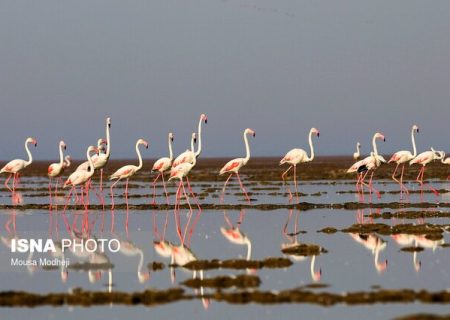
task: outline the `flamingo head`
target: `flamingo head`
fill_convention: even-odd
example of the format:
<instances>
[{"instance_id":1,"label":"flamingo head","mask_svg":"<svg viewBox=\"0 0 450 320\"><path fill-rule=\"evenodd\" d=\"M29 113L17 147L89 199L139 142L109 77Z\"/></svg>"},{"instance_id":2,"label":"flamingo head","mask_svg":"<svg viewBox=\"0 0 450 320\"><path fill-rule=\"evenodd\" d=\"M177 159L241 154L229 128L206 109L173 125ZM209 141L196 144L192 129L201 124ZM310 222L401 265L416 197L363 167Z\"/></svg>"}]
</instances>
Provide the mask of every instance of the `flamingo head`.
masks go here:
<instances>
[{"instance_id":1,"label":"flamingo head","mask_svg":"<svg viewBox=\"0 0 450 320\"><path fill-rule=\"evenodd\" d=\"M244 132L244 134L249 134L253 135L254 138L256 135L255 131L253 129L249 128L247 128Z\"/></svg>"},{"instance_id":2,"label":"flamingo head","mask_svg":"<svg viewBox=\"0 0 450 320\"><path fill-rule=\"evenodd\" d=\"M380 273L384 272L387 268L388 264L388 260L386 259L385 261L381 263L377 263L376 266L377 271Z\"/></svg>"},{"instance_id":3,"label":"flamingo head","mask_svg":"<svg viewBox=\"0 0 450 320\"><path fill-rule=\"evenodd\" d=\"M203 306L206 311L209 307L210 303L210 299L204 298L203 297L202 302Z\"/></svg>"},{"instance_id":4,"label":"flamingo head","mask_svg":"<svg viewBox=\"0 0 450 320\"><path fill-rule=\"evenodd\" d=\"M361 146L360 142L357 142L357 146L360 147L361 147Z\"/></svg>"},{"instance_id":5,"label":"flamingo head","mask_svg":"<svg viewBox=\"0 0 450 320\"><path fill-rule=\"evenodd\" d=\"M205 123L206 124L207 124L207 120L208 120L207 116L205 114L201 114L200 119L200 121L204 121Z\"/></svg>"},{"instance_id":6,"label":"flamingo head","mask_svg":"<svg viewBox=\"0 0 450 320\"><path fill-rule=\"evenodd\" d=\"M314 134L318 137L320 136L320 134L319 130L313 127L314 128L311 128L310 132Z\"/></svg>"},{"instance_id":7,"label":"flamingo head","mask_svg":"<svg viewBox=\"0 0 450 320\"><path fill-rule=\"evenodd\" d=\"M106 139L100 138L99 140L98 138L97 145L99 147L103 146L101 145L106 145L108 144Z\"/></svg>"},{"instance_id":8,"label":"flamingo head","mask_svg":"<svg viewBox=\"0 0 450 320\"><path fill-rule=\"evenodd\" d=\"M169 132L169 138L172 143L174 139L174 134L171 132Z\"/></svg>"},{"instance_id":9,"label":"flamingo head","mask_svg":"<svg viewBox=\"0 0 450 320\"><path fill-rule=\"evenodd\" d=\"M412 128L413 131L418 133L419 132L419 128L415 123Z\"/></svg>"},{"instance_id":10,"label":"flamingo head","mask_svg":"<svg viewBox=\"0 0 450 320\"><path fill-rule=\"evenodd\" d=\"M66 145L64 141L62 139L59 143L59 146L63 148L65 151L66 149Z\"/></svg>"},{"instance_id":11,"label":"flamingo head","mask_svg":"<svg viewBox=\"0 0 450 320\"><path fill-rule=\"evenodd\" d=\"M143 144L148 150L149 143L145 140L141 138L141 139L138 140L137 144Z\"/></svg>"},{"instance_id":12,"label":"flamingo head","mask_svg":"<svg viewBox=\"0 0 450 320\"><path fill-rule=\"evenodd\" d=\"M374 137L376 138L374 139L380 139L384 141L384 142L386 141L385 136L381 133L377 132Z\"/></svg>"},{"instance_id":13,"label":"flamingo head","mask_svg":"<svg viewBox=\"0 0 450 320\"><path fill-rule=\"evenodd\" d=\"M106 123L109 129L111 126L111 118L109 117L106 118Z\"/></svg>"},{"instance_id":14,"label":"flamingo head","mask_svg":"<svg viewBox=\"0 0 450 320\"><path fill-rule=\"evenodd\" d=\"M194 131L194 133L192 133L192 139L194 144L198 143L197 142L197 135Z\"/></svg>"},{"instance_id":15,"label":"flamingo head","mask_svg":"<svg viewBox=\"0 0 450 320\"><path fill-rule=\"evenodd\" d=\"M31 143L35 145L36 148L37 146L37 141L36 139L32 137L28 137L26 140L27 145L29 143Z\"/></svg>"}]
</instances>

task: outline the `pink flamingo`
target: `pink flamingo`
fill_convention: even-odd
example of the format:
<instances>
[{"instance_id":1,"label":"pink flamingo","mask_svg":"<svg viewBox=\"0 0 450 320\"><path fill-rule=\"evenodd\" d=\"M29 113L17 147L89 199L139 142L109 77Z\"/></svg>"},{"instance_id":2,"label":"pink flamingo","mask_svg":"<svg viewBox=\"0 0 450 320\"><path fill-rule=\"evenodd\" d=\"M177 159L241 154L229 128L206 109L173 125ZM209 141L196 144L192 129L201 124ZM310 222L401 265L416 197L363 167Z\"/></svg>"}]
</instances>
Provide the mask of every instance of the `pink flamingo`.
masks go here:
<instances>
[{"instance_id":1,"label":"pink flamingo","mask_svg":"<svg viewBox=\"0 0 450 320\"><path fill-rule=\"evenodd\" d=\"M89 170L85 171L81 170L77 170L70 175L65 182L63 187L72 186L68 194L64 210L65 212L72 193L75 189L75 194L78 199L76 188L76 186L80 185L85 183L86 187L86 196L88 196L88 181L93 175L95 170L92 161L91 152L98 152L98 148L93 146L89 146L87 150L86 155L90 164ZM84 202L85 209L87 210L87 206ZM83 190L80 191L83 197Z\"/></svg>"},{"instance_id":2,"label":"pink flamingo","mask_svg":"<svg viewBox=\"0 0 450 320\"><path fill-rule=\"evenodd\" d=\"M126 182L125 195L127 201L128 193L128 185L129 177L133 176L137 172L142 168L143 162L139 147L141 144L148 148L148 142L142 139L138 139L135 146L136 152L138 156L139 162L138 166L132 165L127 165L120 168L109 177L110 180L114 180L117 179L117 181L112 184L110 188L111 196L112 209L114 209L114 198L113 189L116 184L122 179L126 178Z\"/></svg>"},{"instance_id":3,"label":"pink flamingo","mask_svg":"<svg viewBox=\"0 0 450 320\"><path fill-rule=\"evenodd\" d=\"M361 146L360 142L357 142L356 147L356 152L353 153L353 159L355 160L359 160L361 156L360 152L360 148Z\"/></svg>"},{"instance_id":4,"label":"pink flamingo","mask_svg":"<svg viewBox=\"0 0 450 320\"><path fill-rule=\"evenodd\" d=\"M435 160L441 160L444 156L441 152L437 152L432 148L431 147L431 151L427 151L423 152L415 157L414 159L410 160L409 165L416 164L421 164L422 166L416 179L416 181L420 184L421 190L421 197L423 197L423 185L427 185L430 190L435 194L436 199L438 198L439 194L439 192L435 189L428 183L424 183L423 178L426 165L431 162Z\"/></svg>"},{"instance_id":5,"label":"pink flamingo","mask_svg":"<svg viewBox=\"0 0 450 320\"><path fill-rule=\"evenodd\" d=\"M181 230L179 224L179 217L175 217L177 224L177 231L180 238L183 244L185 239L187 230L189 225L192 214L192 209L191 205L189 201L189 197L186 192L184 184L183 179L184 178L188 179L188 174L196 164L196 157L193 157L193 163L184 162L180 164L176 167L172 167L170 174L169 181L176 179L180 179L176 193L176 199L175 208L174 212L176 213L177 209L179 206L181 198L181 191L182 191L187 203L189 207L189 216L188 221L185 228L184 235L181 235ZM200 206L198 203L199 210L202 211Z\"/></svg>"},{"instance_id":6,"label":"pink flamingo","mask_svg":"<svg viewBox=\"0 0 450 320\"><path fill-rule=\"evenodd\" d=\"M154 179L153 184L153 200L152 204L156 204L156 199L155 201L156 193L156 183L160 176L162 178L164 190L165 192L167 204L169 204L169 198L164 179L164 173L170 169L172 164L173 158L172 144L174 137L173 133L171 131L168 135L169 157L164 157L157 160L154 164L152 168L152 171L157 171L158 173L157 177Z\"/></svg>"},{"instance_id":7,"label":"pink flamingo","mask_svg":"<svg viewBox=\"0 0 450 320\"><path fill-rule=\"evenodd\" d=\"M225 182L222 192L221 199L221 203L223 203L226 186L228 182L234 173L237 177L241 188L249 204L250 203L250 199L243 185L239 175L239 171L242 167L246 165L250 159L250 149L248 141L247 134L251 134L255 138L255 131L249 128L244 130L243 136L246 150L246 158L238 158L231 160L227 163L223 167L220 171L220 175L226 173L230 173L230 174Z\"/></svg>"},{"instance_id":8,"label":"pink flamingo","mask_svg":"<svg viewBox=\"0 0 450 320\"><path fill-rule=\"evenodd\" d=\"M200 119L198 125L198 132L197 136L198 136L199 145L197 151L194 152L194 148L191 142L191 150L187 150L178 156L173 162L172 167L176 167L180 164L186 162L192 163L194 157L196 158L201 154L202 148L201 130L203 120L207 125L207 117L205 114L201 114Z\"/></svg>"},{"instance_id":9,"label":"pink flamingo","mask_svg":"<svg viewBox=\"0 0 450 320\"><path fill-rule=\"evenodd\" d=\"M373 190L379 199L381 198L379 191L372 186L372 181L374 170L380 166L382 162L386 162L386 160L380 155L378 153L376 142L377 139L381 139L385 142L385 136L378 132L374 134L372 141L373 152L367 157L353 164L346 172L349 173L356 172L360 174L357 180L356 185L357 192L359 193L359 185L361 185L361 192L363 192L363 185L369 188L370 194ZM369 171L371 172L370 180L368 185L364 182L365 178Z\"/></svg>"},{"instance_id":10,"label":"pink flamingo","mask_svg":"<svg viewBox=\"0 0 450 320\"><path fill-rule=\"evenodd\" d=\"M19 172L31 164L33 160L32 155L28 147L28 144L31 143L37 146L37 140L31 137L28 137L25 142L25 149L29 157L28 161L23 160L19 159L12 160L5 165L0 171L0 173L9 173L9 176L5 182L5 185L8 190L14 194L16 185L18 181ZM12 176L13 180L12 189L8 184L8 183Z\"/></svg>"},{"instance_id":11,"label":"pink flamingo","mask_svg":"<svg viewBox=\"0 0 450 320\"><path fill-rule=\"evenodd\" d=\"M59 148L60 162L58 163L53 163L49 165L48 170L48 175L50 179L49 185L50 203L50 210L52 206L52 178L60 178L56 181L55 188L55 197L57 194L58 182L60 182L62 173L64 172L65 166L63 153L63 149L66 150L66 146L65 142L61 140L59 143Z\"/></svg>"},{"instance_id":12,"label":"pink flamingo","mask_svg":"<svg viewBox=\"0 0 450 320\"><path fill-rule=\"evenodd\" d=\"M309 158L305 150L301 149L295 148L289 151L280 161L280 165L286 163L290 164L289 168L282 174L283 183L285 183L285 177L288 172L294 167L294 184L296 193L297 203L299 200L298 193L298 189L296 175L296 168L297 164L301 163L310 162L314 159L314 149L312 141L312 135L315 134L318 138L320 134L316 128L311 128L309 134L310 157ZM289 201L293 200L292 199L292 193L288 188L289 194Z\"/></svg>"},{"instance_id":13,"label":"pink flamingo","mask_svg":"<svg viewBox=\"0 0 450 320\"><path fill-rule=\"evenodd\" d=\"M403 176L405 164L413 159L417 156L417 153L415 141L414 134L419 132L419 129L417 125L413 125L411 131L411 137L413 149L413 155L410 151L404 150L394 153L388 163L396 162L396 167L392 175L392 179L397 182L400 186L400 198L402 198L402 191L404 190L408 196L409 195L409 191L403 183ZM402 168L401 173L400 180L396 179L395 175L400 164L402 164Z\"/></svg>"}]
</instances>

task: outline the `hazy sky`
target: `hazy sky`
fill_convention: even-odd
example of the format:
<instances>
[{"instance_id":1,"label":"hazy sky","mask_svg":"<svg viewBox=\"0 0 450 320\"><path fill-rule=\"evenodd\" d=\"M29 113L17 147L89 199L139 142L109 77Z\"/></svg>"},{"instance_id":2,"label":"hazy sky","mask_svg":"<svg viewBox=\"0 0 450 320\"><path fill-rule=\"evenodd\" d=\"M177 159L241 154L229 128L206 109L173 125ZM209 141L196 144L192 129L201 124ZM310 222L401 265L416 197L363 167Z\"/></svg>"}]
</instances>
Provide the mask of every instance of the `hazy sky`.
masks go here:
<instances>
[{"instance_id":1,"label":"hazy sky","mask_svg":"<svg viewBox=\"0 0 450 320\"><path fill-rule=\"evenodd\" d=\"M1 1L0 6L0 159L24 158L23 142L30 134L38 139L38 148L33 151L37 159L56 159L58 140L64 138L73 157L83 159L87 146L104 136L104 118L109 115L112 119L112 158L135 157L134 146L136 139L142 137L150 141L150 149L144 151L144 157L158 157L167 154L166 137L171 129L175 134L175 154L184 151L189 143L190 133L196 128L200 113L205 112L210 120L204 130L204 156L241 156L244 152L241 134L246 127L252 127L258 135L251 142L253 156L281 156L293 147L307 148L307 134L313 125L322 133L316 144L316 154L352 154L357 140L361 141L364 153L368 152L372 135L377 129L386 135L387 142L379 145L380 152L387 153L410 147L410 127L416 122L421 130L417 138L419 152L431 146L449 151L450 89L450 0L422 1L404 0L400 1L240 0L142 0L38 1Z\"/></svg>"}]
</instances>

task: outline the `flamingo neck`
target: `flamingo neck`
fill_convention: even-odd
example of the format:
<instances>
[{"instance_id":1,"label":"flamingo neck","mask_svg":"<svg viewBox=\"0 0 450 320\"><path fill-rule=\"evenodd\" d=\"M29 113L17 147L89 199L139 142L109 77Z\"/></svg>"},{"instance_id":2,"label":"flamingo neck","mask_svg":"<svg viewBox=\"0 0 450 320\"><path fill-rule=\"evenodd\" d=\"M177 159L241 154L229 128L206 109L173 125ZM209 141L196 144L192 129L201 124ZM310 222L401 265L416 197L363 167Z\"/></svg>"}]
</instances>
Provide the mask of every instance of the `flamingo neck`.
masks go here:
<instances>
[{"instance_id":1,"label":"flamingo neck","mask_svg":"<svg viewBox=\"0 0 450 320\"><path fill-rule=\"evenodd\" d=\"M64 160L66 168L67 166L68 168L71 164L70 157L68 156L66 156Z\"/></svg>"},{"instance_id":2,"label":"flamingo neck","mask_svg":"<svg viewBox=\"0 0 450 320\"><path fill-rule=\"evenodd\" d=\"M415 139L414 133L415 133L414 127L411 132L411 137L413 149L413 157L416 157L417 153Z\"/></svg>"},{"instance_id":3,"label":"flamingo neck","mask_svg":"<svg viewBox=\"0 0 450 320\"><path fill-rule=\"evenodd\" d=\"M316 256L314 254L311 259L310 269L311 277L314 278L314 274L315 274L314 270L315 266L315 260Z\"/></svg>"},{"instance_id":4,"label":"flamingo neck","mask_svg":"<svg viewBox=\"0 0 450 320\"><path fill-rule=\"evenodd\" d=\"M169 136L168 140L169 152L169 157L171 161L173 160L173 156L172 143L170 136Z\"/></svg>"},{"instance_id":5,"label":"flamingo neck","mask_svg":"<svg viewBox=\"0 0 450 320\"><path fill-rule=\"evenodd\" d=\"M358 156L360 155L360 145L358 142L356 147Z\"/></svg>"},{"instance_id":6,"label":"flamingo neck","mask_svg":"<svg viewBox=\"0 0 450 320\"><path fill-rule=\"evenodd\" d=\"M378 156L378 152L376 142L376 133L373 137L372 143L374 155L375 157Z\"/></svg>"},{"instance_id":7,"label":"flamingo neck","mask_svg":"<svg viewBox=\"0 0 450 320\"><path fill-rule=\"evenodd\" d=\"M141 154L139 148L139 142L137 142L135 147L137 155L138 155L139 163L137 169L138 170L140 170L142 168L143 164L143 162Z\"/></svg>"},{"instance_id":8,"label":"flamingo neck","mask_svg":"<svg viewBox=\"0 0 450 320\"><path fill-rule=\"evenodd\" d=\"M89 147L87 151L87 156L89 164L89 168L88 173L90 178L94 173L94 168L95 170L91 155L90 154L91 149Z\"/></svg>"},{"instance_id":9,"label":"flamingo neck","mask_svg":"<svg viewBox=\"0 0 450 320\"><path fill-rule=\"evenodd\" d=\"M312 141L312 133L314 132L310 131L309 136L310 153L310 158L309 156L308 161L312 161L314 158L314 149Z\"/></svg>"},{"instance_id":10,"label":"flamingo neck","mask_svg":"<svg viewBox=\"0 0 450 320\"><path fill-rule=\"evenodd\" d=\"M194 147L194 139L195 139L194 135L192 135L191 140L191 151L194 152L195 152Z\"/></svg>"},{"instance_id":11,"label":"flamingo neck","mask_svg":"<svg viewBox=\"0 0 450 320\"><path fill-rule=\"evenodd\" d=\"M107 122L106 129L107 146L106 154L106 158L108 158L109 160L111 148L110 135L110 128Z\"/></svg>"},{"instance_id":12,"label":"flamingo neck","mask_svg":"<svg viewBox=\"0 0 450 320\"><path fill-rule=\"evenodd\" d=\"M64 162L63 153L62 147L60 144L59 148L60 162L59 164L61 168L64 164Z\"/></svg>"},{"instance_id":13,"label":"flamingo neck","mask_svg":"<svg viewBox=\"0 0 450 320\"><path fill-rule=\"evenodd\" d=\"M201 154L202 148L202 143L201 134L202 122L203 120L204 119L200 118L198 126L198 148L196 152L195 153L195 157L197 157ZM192 150L194 150L193 148Z\"/></svg>"},{"instance_id":14,"label":"flamingo neck","mask_svg":"<svg viewBox=\"0 0 450 320\"><path fill-rule=\"evenodd\" d=\"M28 155L28 159L29 157L28 161L25 162L25 166L27 166L31 164L33 160L32 155L28 147L28 143L26 140L25 145L25 149Z\"/></svg>"},{"instance_id":15,"label":"flamingo neck","mask_svg":"<svg viewBox=\"0 0 450 320\"><path fill-rule=\"evenodd\" d=\"M245 164L249 161L250 157L250 149L248 141L248 138L245 132L244 133L244 140L246 151L246 156L244 160L244 164Z\"/></svg>"}]
</instances>

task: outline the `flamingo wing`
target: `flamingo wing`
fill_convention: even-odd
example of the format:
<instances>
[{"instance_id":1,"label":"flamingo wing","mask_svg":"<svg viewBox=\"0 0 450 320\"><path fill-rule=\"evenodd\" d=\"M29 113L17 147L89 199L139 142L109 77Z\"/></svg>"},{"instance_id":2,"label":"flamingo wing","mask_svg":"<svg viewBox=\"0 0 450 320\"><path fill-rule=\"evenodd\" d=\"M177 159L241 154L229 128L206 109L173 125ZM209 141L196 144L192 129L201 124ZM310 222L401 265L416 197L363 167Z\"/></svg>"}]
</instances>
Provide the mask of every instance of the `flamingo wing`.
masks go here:
<instances>
[{"instance_id":1,"label":"flamingo wing","mask_svg":"<svg viewBox=\"0 0 450 320\"><path fill-rule=\"evenodd\" d=\"M227 172L237 172L243 165L243 161L245 160L241 158L237 158L230 161L220 170L220 174L223 174Z\"/></svg>"},{"instance_id":2,"label":"flamingo wing","mask_svg":"<svg viewBox=\"0 0 450 320\"><path fill-rule=\"evenodd\" d=\"M2 172L15 173L25 168L25 161L21 159L16 159L7 163L0 171L0 173Z\"/></svg>"},{"instance_id":3,"label":"flamingo wing","mask_svg":"<svg viewBox=\"0 0 450 320\"><path fill-rule=\"evenodd\" d=\"M116 179L120 178L120 179L129 177L135 173L136 171L136 166L132 165L127 165L120 168L110 176L110 180Z\"/></svg>"}]
</instances>

